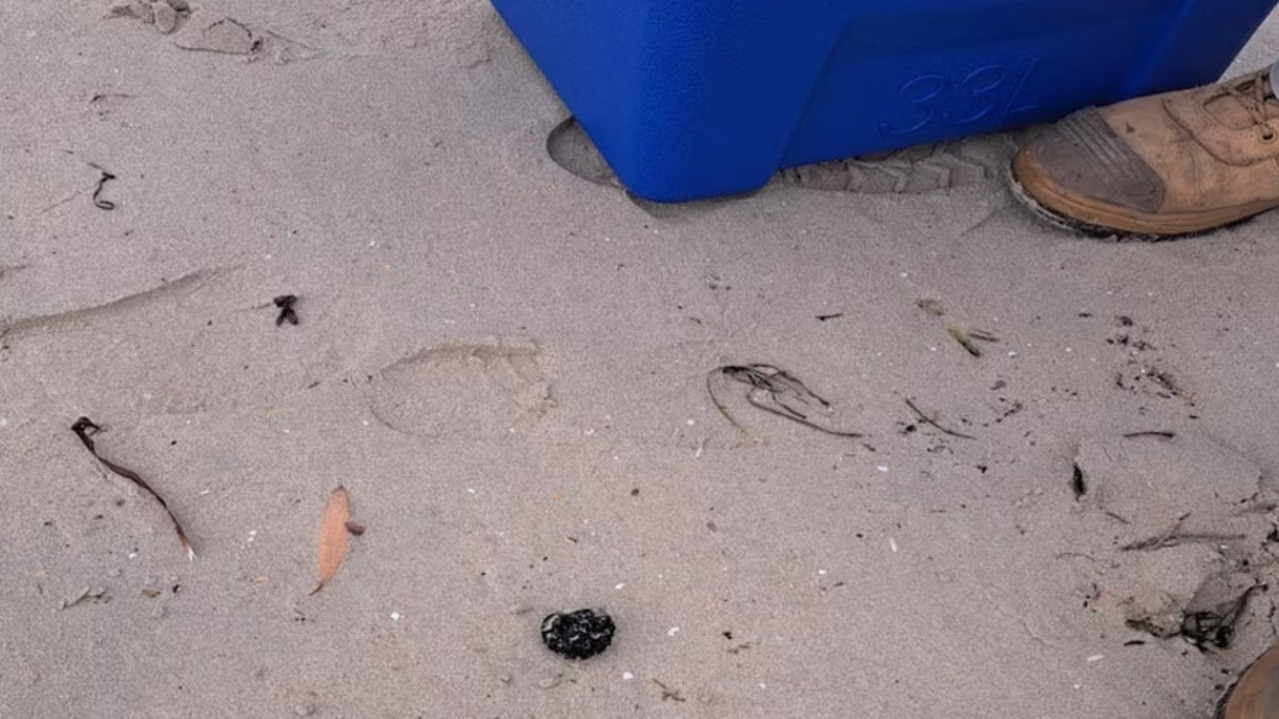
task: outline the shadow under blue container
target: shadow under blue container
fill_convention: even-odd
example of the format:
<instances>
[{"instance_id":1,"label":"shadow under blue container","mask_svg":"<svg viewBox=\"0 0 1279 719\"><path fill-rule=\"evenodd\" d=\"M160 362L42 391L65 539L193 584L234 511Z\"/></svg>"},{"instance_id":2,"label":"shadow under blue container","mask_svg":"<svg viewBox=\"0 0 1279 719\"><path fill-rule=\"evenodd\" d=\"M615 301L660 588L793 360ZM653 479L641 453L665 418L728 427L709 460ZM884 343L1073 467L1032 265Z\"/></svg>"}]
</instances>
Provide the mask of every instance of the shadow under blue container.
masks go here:
<instances>
[{"instance_id":1,"label":"shadow under blue container","mask_svg":"<svg viewBox=\"0 0 1279 719\"><path fill-rule=\"evenodd\" d=\"M680 201L746 192L762 187L777 169L1051 121L1079 108L1216 81L1279 0L491 0L503 18L626 187L635 194L654 201Z\"/></svg>"}]
</instances>

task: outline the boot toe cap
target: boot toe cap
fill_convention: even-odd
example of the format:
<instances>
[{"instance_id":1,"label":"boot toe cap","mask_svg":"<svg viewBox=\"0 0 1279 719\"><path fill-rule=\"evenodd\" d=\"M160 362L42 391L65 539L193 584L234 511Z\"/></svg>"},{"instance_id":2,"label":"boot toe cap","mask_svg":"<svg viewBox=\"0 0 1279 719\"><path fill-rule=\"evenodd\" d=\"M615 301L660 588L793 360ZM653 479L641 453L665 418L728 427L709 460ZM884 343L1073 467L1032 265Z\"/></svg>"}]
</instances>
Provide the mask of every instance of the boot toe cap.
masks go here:
<instances>
[{"instance_id":1,"label":"boot toe cap","mask_svg":"<svg viewBox=\"0 0 1279 719\"><path fill-rule=\"evenodd\" d=\"M1075 202L1123 207L1142 213L1155 213L1163 202L1164 190L1160 178L1150 167L1111 127L1096 108L1087 108L1070 115L1046 129L1020 151L1014 161L1014 170L1020 183L1031 196L1053 209L1058 209L1073 215L1078 213L1077 208L1056 206Z\"/></svg>"}]
</instances>

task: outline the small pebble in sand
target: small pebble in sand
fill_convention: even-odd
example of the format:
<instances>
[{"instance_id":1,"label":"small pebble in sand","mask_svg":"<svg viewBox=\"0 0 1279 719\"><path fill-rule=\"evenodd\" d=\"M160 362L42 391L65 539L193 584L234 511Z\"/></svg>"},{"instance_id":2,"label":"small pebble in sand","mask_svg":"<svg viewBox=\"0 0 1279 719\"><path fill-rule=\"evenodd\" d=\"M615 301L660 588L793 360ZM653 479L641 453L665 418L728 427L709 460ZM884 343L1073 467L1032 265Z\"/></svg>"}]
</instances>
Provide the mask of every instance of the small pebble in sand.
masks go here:
<instances>
[{"instance_id":1,"label":"small pebble in sand","mask_svg":"<svg viewBox=\"0 0 1279 719\"><path fill-rule=\"evenodd\" d=\"M299 717L305 717L312 716L315 711L315 706L308 704L299 704L294 707L294 714Z\"/></svg>"}]
</instances>

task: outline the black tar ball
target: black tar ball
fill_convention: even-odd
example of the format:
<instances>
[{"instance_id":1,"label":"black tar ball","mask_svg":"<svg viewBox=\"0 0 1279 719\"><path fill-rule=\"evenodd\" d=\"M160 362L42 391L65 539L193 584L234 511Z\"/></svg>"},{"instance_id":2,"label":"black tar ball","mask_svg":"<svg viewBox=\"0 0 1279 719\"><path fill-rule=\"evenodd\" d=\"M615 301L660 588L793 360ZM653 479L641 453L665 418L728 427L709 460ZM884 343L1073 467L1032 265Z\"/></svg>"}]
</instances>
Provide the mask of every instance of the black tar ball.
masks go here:
<instances>
[{"instance_id":1,"label":"black tar ball","mask_svg":"<svg viewBox=\"0 0 1279 719\"><path fill-rule=\"evenodd\" d=\"M581 609L568 614L558 613L549 615L543 620L541 631L544 643L551 650L572 659L585 659L603 652L611 643L616 628L611 617L604 613L598 613L589 609Z\"/></svg>"}]
</instances>

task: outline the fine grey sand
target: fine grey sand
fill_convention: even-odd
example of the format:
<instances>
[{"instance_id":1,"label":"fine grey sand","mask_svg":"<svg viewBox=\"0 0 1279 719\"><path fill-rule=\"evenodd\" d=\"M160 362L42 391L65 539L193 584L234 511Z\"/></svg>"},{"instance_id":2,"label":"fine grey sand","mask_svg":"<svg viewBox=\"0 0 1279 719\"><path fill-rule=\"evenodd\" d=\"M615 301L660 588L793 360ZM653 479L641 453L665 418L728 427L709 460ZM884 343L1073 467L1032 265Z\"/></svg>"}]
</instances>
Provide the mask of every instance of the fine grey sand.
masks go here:
<instances>
[{"instance_id":1,"label":"fine grey sand","mask_svg":"<svg viewBox=\"0 0 1279 719\"><path fill-rule=\"evenodd\" d=\"M485 1L207 0L179 12L93 1L8 4L0 13L0 473L5 493L0 531L0 717L631 717L1206 717L1237 672L1274 641L1279 353L1279 214L1175 244L1110 244L1048 228L1014 203L1000 173L1022 131L957 143L964 182L923 179L899 192L869 179L862 192L828 191L821 167L789 172L751 197L654 207L565 171L547 154L546 139L568 113ZM706 389L712 369L754 362L781 367L831 403L830 421L863 437L828 435L750 406L744 384L711 376L723 415ZM541 645L542 616L585 606L609 612L619 628L610 650L585 662L568 662ZM313 596L317 528L331 490L349 490L353 518L365 526L335 578ZM69 428L82 415L98 422L97 451L146 479L182 521L198 557L189 562L159 504L92 458ZM1181 634L1190 621L1237 611L1229 643L1199 647ZM1270 20L1231 71L1268 64L1279 47L1279 19ZM298 325L276 323L275 296L297 294ZM911 172L932 149L884 161ZM950 332L968 333L981 356L968 353Z\"/></svg>"}]
</instances>

